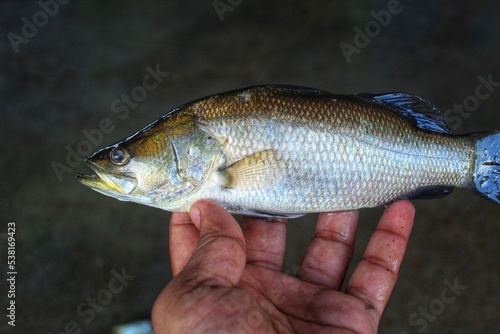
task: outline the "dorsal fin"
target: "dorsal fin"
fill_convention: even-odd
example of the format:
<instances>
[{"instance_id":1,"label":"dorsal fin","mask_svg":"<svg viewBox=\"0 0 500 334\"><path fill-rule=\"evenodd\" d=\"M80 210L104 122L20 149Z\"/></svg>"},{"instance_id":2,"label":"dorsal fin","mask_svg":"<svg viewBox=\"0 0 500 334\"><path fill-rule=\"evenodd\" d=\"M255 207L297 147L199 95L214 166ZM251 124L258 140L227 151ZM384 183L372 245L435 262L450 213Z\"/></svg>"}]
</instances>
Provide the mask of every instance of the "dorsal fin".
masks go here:
<instances>
[{"instance_id":1,"label":"dorsal fin","mask_svg":"<svg viewBox=\"0 0 500 334\"><path fill-rule=\"evenodd\" d=\"M433 104L418 96L401 92L394 92L396 93L380 94L376 95L370 94L356 94L360 97L372 99L378 102L390 105L394 111L399 113L408 119L409 119L419 128L423 130L442 133L451 134L449 127L440 111Z\"/></svg>"}]
</instances>

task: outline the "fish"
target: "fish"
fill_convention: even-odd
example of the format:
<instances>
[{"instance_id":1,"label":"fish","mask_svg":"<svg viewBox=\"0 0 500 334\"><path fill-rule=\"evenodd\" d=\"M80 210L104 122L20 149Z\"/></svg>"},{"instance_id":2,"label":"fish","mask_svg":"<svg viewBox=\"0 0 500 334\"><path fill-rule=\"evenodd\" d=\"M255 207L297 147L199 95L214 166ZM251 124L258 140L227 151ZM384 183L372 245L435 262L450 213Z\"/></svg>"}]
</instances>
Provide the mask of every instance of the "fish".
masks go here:
<instances>
[{"instance_id":1,"label":"fish","mask_svg":"<svg viewBox=\"0 0 500 334\"><path fill-rule=\"evenodd\" d=\"M399 199L438 198L448 195L456 188L465 188L496 204L500 204L500 132L495 130L463 135L453 135L438 108L421 97L406 93L337 95L317 89L284 85L261 85L208 96L175 108L133 135L88 156L85 161L96 174L77 174L77 180L96 191L119 200L135 202L173 212L189 212L191 205L198 200L207 199L217 202L231 213L269 218L281 217L294 218L309 213L351 210L384 206Z\"/></svg>"}]
</instances>

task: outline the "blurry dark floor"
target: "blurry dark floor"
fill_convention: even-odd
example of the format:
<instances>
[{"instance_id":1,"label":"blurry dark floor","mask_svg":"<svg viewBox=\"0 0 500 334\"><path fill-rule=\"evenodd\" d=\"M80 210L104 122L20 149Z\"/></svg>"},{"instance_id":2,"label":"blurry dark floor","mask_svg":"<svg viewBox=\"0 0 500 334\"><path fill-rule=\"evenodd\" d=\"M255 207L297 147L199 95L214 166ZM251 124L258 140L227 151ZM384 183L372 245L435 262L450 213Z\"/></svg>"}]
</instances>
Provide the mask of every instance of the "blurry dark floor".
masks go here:
<instances>
[{"instance_id":1,"label":"blurry dark floor","mask_svg":"<svg viewBox=\"0 0 500 334\"><path fill-rule=\"evenodd\" d=\"M290 1L280 4L263 1L244 1L219 16L212 1L74 1L52 8L52 16L37 14L43 9L37 1L1 1L0 7L0 111L1 167L0 236L5 236L8 221L16 222L17 251L16 328L17 333L61 333L69 323L87 333L107 333L114 324L148 317L156 296L171 278L168 249L168 213L135 204L119 202L83 187L74 179L74 173L89 171L81 162L81 156L130 135L170 109L195 98L242 87L267 83L287 83L318 88L337 93L406 91L420 95L440 107L458 134L500 127L500 87L492 85L488 98L475 96L482 79L500 81L500 1L402 1L396 11L381 24L372 23L368 38L355 37L392 1ZM460 189L444 199L416 202L417 218L399 280L380 326L380 333L492 333L500 327L500 246L498 242L500 208ZM314 215L290 222L285 272L295 272L312 234ZM356 254L358 260L382 210L362 210ZM145 96L137 95L148 67L170 73ZM466 286L450 304L440 300L447 281ZM130 277L121 293L106 293L110 279L123 272ZM97 130L107 118L114 128L106 133ZM3 307L0 331L10 330ZM346 58L339 44L349 43L352 52ZM39 28L22 27L35 18ZM455 111L454 104L467 107L462 114ZM1 239L1 255L6 250L5 239ZM123 94L132 96L133 101L123 102ZM1 256L1 268L6 268L6 256ZM1 289L2 301L6 300L7 290ZM93 307L92 299L103 303Z\"/></svg>"}]
</instances>

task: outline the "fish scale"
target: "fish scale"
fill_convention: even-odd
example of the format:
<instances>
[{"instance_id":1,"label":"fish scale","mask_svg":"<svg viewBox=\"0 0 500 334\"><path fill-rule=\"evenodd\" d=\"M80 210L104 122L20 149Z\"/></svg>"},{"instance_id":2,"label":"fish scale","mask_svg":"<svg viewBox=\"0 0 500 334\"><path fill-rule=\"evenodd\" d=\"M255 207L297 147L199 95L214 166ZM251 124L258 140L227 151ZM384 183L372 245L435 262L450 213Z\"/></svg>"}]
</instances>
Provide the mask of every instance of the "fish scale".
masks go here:
<instances>
[{"instance_id":1,"label":"fish scale","mask_svg":"<svg viewBox=\"0 0 500 334\"><path fill-rule=\"evenodd\" d=\"M137 133L88 157L87 161L99 176L78 176L81 182L107 195L173 211L187 211L195 201L204 198L216 201L232 212L270 217L277 216L294 217L305 213L355 209L383 205L400 198L439 197L447 194L455 187L467 188L494 202L500 203L497 178L492 176L499 174L498 159L499 135L496 131L480 134L452 136L437 108L419 97L405 93L344 95L336 95L317 90L290 86L267 85L219 94L192 102L175 109ZM130 156L127 163L111 164L108 157L118 149ZM137 187L129 193L117 193L121 189L129 189L134 181ZM120 186L120 177L126 185Z\"/></svg>"},{"instance_id":2,"label":"fish scale","mask_svg":"<svg viewBox=\"0 0 500 334\"><path fill-rule=\"evenodd\" d=\"M230 164L262 150L271 149L283 153L276 169L282 169L283 180L262 190L243 194L237 190L225 189L217 196L217 200L243 207L259 206L265 212L279 206L290 213L353 209L362 206L372 207L383 204L425 186L441 185L464 186L473 157L472 142L463 138L460 144L455 137L451 144L447 138L440 135L409 130L403 119L398 118L384 110L377 110L382 115L375 123L373 114L366 117L368 105L351 105L348 110L346 103L330 99L323 99L322 104L312 101L309 108L294 110L295 106L301 105L292 98L286 101L272 95L254 93L243 102L239 97L217 97L201 102L203 107L194 108L199 111L196 116L204 120L203 124L217 136L230 138L222 150ZM214 189L208 189L203 197L213 197ZM220 110L219 105L229 105L228 109ZM248 122L249 113L254 121ZM361 126L361 122L373 126ZM266 111L271 114L262 118ZM322 145L316 145L319 139ZM225 113L229 110L232 116ZM337 122L326 122L330 119Z\"/></svg>"}]
</instances>

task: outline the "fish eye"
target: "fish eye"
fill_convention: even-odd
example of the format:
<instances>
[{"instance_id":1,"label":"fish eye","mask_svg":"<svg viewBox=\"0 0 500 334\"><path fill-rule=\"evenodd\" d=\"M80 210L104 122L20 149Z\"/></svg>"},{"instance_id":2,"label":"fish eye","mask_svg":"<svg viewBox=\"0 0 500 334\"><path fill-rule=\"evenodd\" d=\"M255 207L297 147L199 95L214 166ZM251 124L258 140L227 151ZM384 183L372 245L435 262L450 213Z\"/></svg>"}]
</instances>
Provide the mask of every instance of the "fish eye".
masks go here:
<instances>
[{"instance_id":1,"label":"fish eye","mask_svg":"<svg viewBox=\"0 0 500 334\"><path fill-rule=\"evenodd\" d=\"M128 150L124 148L115 148L111 150L109 155L111 162L115 164L116 165L123 165L127 164L130 160L131 156Z\"/></svg>"}]
</instances>

